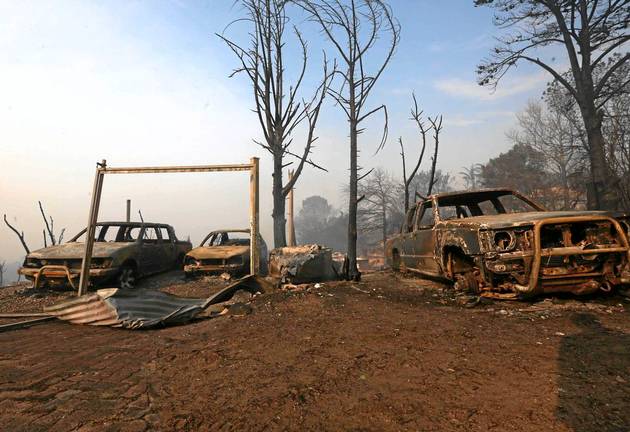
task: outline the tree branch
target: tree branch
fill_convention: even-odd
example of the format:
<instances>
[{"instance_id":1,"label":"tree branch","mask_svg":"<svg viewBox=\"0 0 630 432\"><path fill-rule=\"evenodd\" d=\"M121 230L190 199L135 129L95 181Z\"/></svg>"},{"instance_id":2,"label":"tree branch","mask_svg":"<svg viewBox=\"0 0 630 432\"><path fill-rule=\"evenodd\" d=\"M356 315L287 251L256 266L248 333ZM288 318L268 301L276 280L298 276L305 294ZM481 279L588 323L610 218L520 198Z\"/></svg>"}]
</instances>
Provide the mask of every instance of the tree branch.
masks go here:
<instances>
[{"instance_id":1,"label":"tree branch","mask_svg":"<svg viewBox=\"0 0 630 432\"><path fill-rule=\"evenodd\" d=\"M13 226L8 222L6 214L4 214L4 221L7 226L16 234L20 241L26 253L29 254L30 250L25 241L24 234L23 230L22 232L19 231Z\"/></svg>"}]
</instances>

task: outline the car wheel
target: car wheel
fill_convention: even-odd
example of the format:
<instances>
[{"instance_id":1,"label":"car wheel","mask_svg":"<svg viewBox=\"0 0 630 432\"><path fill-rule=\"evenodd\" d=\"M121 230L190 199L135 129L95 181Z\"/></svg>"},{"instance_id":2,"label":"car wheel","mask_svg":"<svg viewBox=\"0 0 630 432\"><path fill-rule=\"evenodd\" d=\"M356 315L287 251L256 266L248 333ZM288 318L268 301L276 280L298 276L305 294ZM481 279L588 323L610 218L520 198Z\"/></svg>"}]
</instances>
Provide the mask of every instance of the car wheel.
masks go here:
<instances>
[{"instance_id":1,"label":"car wheel","mask_svg":"<svg viewBox=\"0 0 630 432\"><path fill-rule=\"evenodd\" d=\"M136 286L136 271L134 267L130 265L125 265L122 269L118 277L118 286L122 289L134 289Z\"/></svg>"},{"instance_id":2,"label":"car wheel","mask_svg":"<svg viewBox=\"0 0 630 432\"><path fill-rule=\"evenodd\" d=\"M401 269L401 260L399 251L395 249L395 250L392 251L392 269L395 271L400 271Z\"/></svg>"},{"instance_id":3,"label":"car wheel","mask_svg":"<svg viewBox=\"0 0 630 432\"><path fill-rule=\"evenodd\" d=\"M468 272L455 275L455 280L454 287L456 291L462 292L468 294L479 294L479 283L474 272L470 271Z\"/></svg>"},{"instance_id":4,"label":"car wheel","mask_svg":"<svg viewBox=\"0 0 630 432\"><path fill-rule=\"evenodd\" d=\"M461 292L469 294L479 294L480 290L480 286L478 278L479 271L469 257L455 252L448 252L445 272L445 276L453 281L455 290Z\"/></svg>"}]
</instances>

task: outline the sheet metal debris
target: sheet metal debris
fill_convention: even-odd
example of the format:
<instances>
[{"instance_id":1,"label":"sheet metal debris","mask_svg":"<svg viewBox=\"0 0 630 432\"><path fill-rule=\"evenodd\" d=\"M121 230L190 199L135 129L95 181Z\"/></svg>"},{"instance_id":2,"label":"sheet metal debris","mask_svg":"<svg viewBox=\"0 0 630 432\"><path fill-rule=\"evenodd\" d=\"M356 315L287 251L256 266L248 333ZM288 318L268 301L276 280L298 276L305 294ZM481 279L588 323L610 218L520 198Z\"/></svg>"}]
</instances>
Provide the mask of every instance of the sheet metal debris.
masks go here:
<instances>
[{"instance_id":1,"label":"sheet metal debris","mask_svg":"<svg viewBox=\"0 0 630 432\"><path fill-rule=\"evenodd\" d=\"M208 298L184 298L158 291L150 290L121 290L117 288L102 289L69 301L45 308L45 312L62 320L77 324L118 327L130 329L145 329L183 323L189 321L202 311L211 305L229 300L236 291L244 289L252 292L263 291L266 285L263 281L256 277L250 275L235 282Z\"/></svg>"},{"instance_id":2,"label":"sheet metal debris","mask_svg":"<svg viewBox=\"0 0 630 432\"><path fill-rule=\"evenodd\" d=\"M341 269L336 267L339 265L333 261L331 249L315 244L289 247L277 248L271 251L269 259L269 272L271 277L278 278L283 283L299 284L304 283L319 282L340 279Z\"/></svg>"}]
</instances>

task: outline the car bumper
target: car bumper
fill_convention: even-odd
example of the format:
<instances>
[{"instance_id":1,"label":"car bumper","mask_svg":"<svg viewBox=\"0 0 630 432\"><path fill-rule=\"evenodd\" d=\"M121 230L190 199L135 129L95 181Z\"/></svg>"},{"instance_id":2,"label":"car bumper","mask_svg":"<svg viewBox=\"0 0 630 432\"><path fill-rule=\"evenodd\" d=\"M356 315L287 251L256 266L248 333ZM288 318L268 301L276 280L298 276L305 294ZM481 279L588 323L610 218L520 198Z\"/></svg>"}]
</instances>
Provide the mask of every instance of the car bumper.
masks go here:
<instances>
[{"instance_id":1,"label":"car bumper","mask_svg":"<svg viewBox=\"0 0 630 432\"><path fill-rule=\"evenodd\" d=\"M196 265L193 264L189 265L184 265L184 272L187 274L200 274L209 273L207 274L224 272L233 273L243 271L245 270L245 266L242 264L234 264L212 265Z\"/></svg>"},{"instance_id":2,"label":"car bumper","mask_svg":"<svg viewBox=\"0 0 630 432\"><path fill-rule=\"evenodd\" d=\"M578 295L590 294L600 290L609 291L614 286L630 284L630 247L620 225L610 217L577 217L555 218L546 219L538 222L534 225L534 246L531 252L492 253L484 259L485 269L495 273L499 268L503 273L508 273L511 262L523 260L528 262L529 273L525 273L526 279L523 283L505 283L500 288L504 291L516 293L522 297L527 297L540 294L557 293L566 292ZM541 248L541 229L544 225L580 222L591 222L610 222L613 229L617 230L617 238L621 239L622 244L616 246L587 249L576 247ZM578 267L550 267L546 265L554 260L570 259L577 256L599 256L613 258L620 262L619 267L615 264L605 262L597 267L585 265L583 270Z\"/></svg>"},{"instance_id":3,"label":"car bumper","mask_svg":"<svg viewBox=\"0 0 630 432\"><path fill-rule=\"evenodd\" d=\"M44 280L56 283L62 283L66 280L75 288L75 281L81 276L81 270L77 269L71 269L65 266L57 265L50 265L39 268L34 268L22 267L18 270L18 274L23 276L28 279L34 281L36 289ZM94 280L101 279L106 279L115 275L119 272L120 268L116 267L104 268L90 269L89 273L90 279Z\"/></svg>"}]
</instances>

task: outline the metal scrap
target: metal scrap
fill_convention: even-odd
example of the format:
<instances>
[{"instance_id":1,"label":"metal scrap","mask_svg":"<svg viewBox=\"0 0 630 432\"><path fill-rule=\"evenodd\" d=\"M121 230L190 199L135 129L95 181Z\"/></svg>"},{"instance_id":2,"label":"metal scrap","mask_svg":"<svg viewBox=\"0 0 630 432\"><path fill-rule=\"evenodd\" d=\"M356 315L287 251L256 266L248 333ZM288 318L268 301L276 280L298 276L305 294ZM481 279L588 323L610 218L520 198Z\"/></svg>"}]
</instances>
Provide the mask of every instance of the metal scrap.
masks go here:
<instances>
[{"instance_id":1,"label":"metal scrap","mask_svg":"<svg viewBox=\"0 0 630 432\"><path fill-rule=\"evenodd\" d=\"M116 327L130 329L146 329L188 322L211 305L229 300L237 291L245 289L251 292L264 291L268 286L262 279L250 275L235 282L208 298L185 298L176 296L159 291L147 290L121 290L117 288L103 289L78 298L45 308L45 312L59 319L76 324Z\"/></svg>"}]
</instances>

